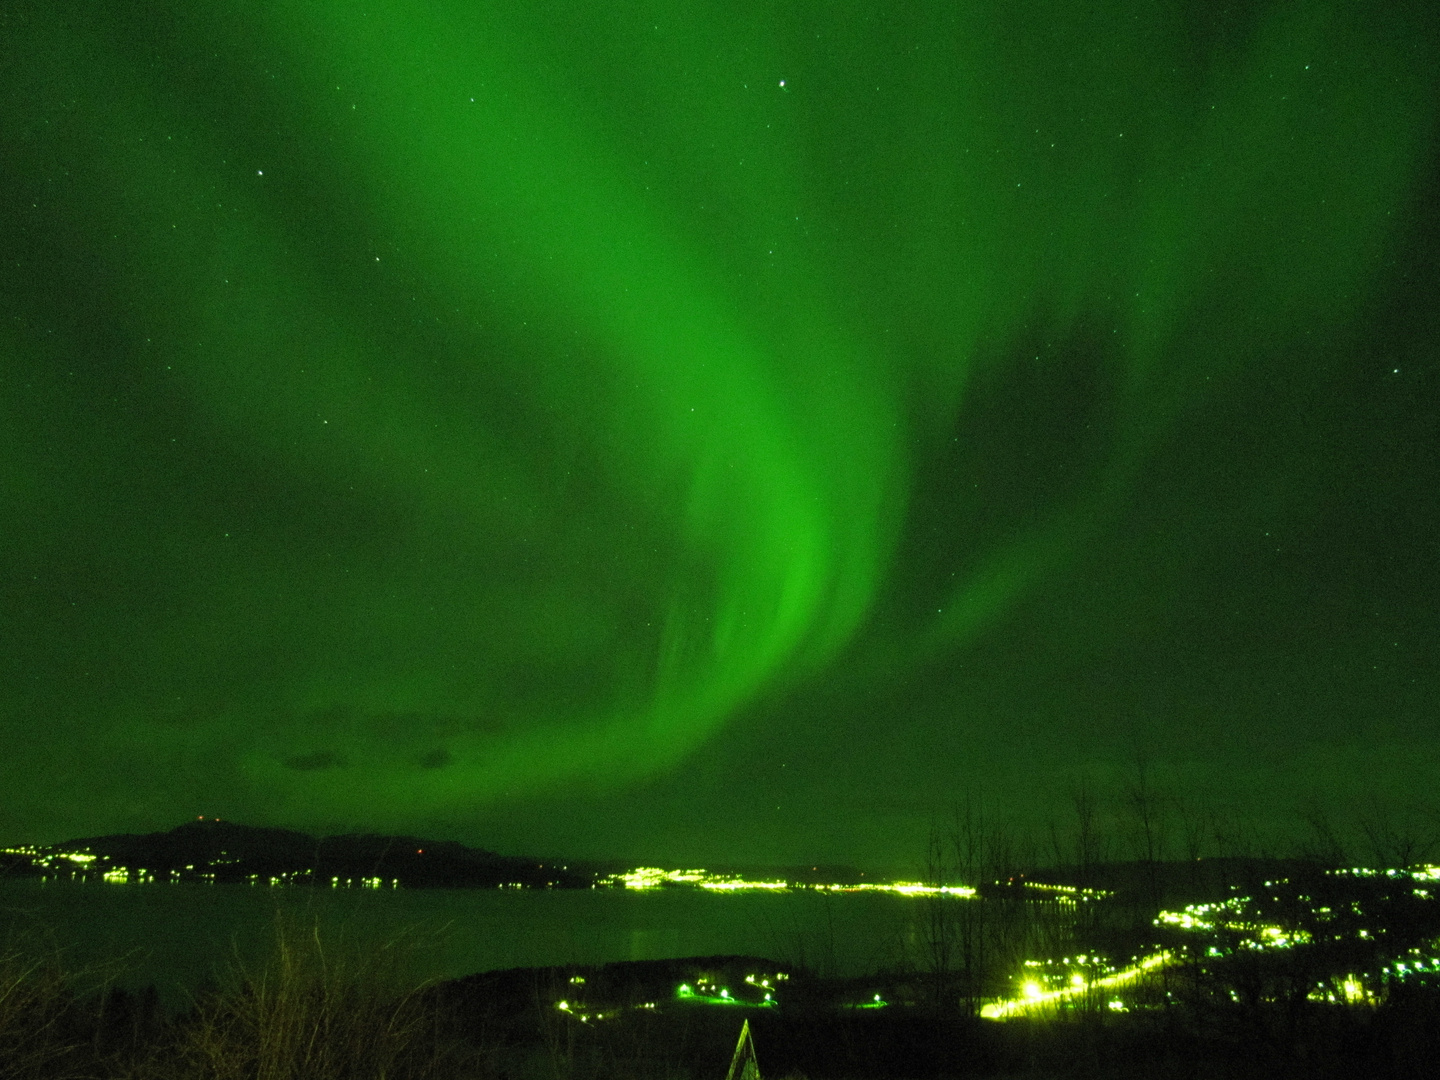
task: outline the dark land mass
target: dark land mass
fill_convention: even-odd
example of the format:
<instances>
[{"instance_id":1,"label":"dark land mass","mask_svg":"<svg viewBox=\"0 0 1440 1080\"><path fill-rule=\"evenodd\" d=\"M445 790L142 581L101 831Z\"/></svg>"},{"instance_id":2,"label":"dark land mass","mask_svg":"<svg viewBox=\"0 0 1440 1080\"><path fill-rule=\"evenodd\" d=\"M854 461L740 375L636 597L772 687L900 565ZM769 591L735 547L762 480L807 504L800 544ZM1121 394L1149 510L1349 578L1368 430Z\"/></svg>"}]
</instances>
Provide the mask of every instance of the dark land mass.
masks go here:
<instances>
[{"instance_id":1,"label":"dark land mass","mask_svg":"<svg viewBox=\"0 0 1440 1080\"><path fill-rule=\"evenodd\" d=\"M1440 1046L1440 994L1430 987L1393 995L1380 1006L1309 1005L1298 1011L1265 1002L1237 1003L1229 1010L1201 1011L1180 1004L1113 1016L1102 1011L996 1022L933 1006L924 974L896 973L855 980L826 979L758 957L715 957L498 971L432 985L399 1014L378 987L355 994L336 987L354 1017L354 1031L338 1016L324 1034L355 1050L354 1070L322 1075L388 1076L401 1080L709 1080L725 1076L746 1023L760 1075L775 1080L942 1080L950 1077L1235 1080L1283 1078L1383 1078L1431 1075ZM69 1032L75 1043L54 1065L91 1067L84 1075L167 1078L174 1074L153 1064L170 1058L211 1018L246 1015L244 988L219 1001L199 1000L191 1014L167 1018L153 996L116 990L87 1002L57 999L57 1031ZM408 1033L395 1048L359 1037L391 1014L408 1016ZM730 1006L675 993L679 986L732 987L742 997ZM249 1061L251 1033L241 1024L226 1028L226 1060ZM323 983L300 982L282 1005L301 1019ZM780 1001L766 1006L747 977L781 983ZM82 1075L59 1067L27 1074L39 1078ZM384 1073L360 1053L385 1057ZM882 1008L865 1008L878 992L888 1002Z\"/></svg>"},{"instance_id":2,"label":"dark land mass","mask_svg":"<svg viewBox=\"0 0 1440 1080\"><path fill-rule=\"evenodd\" d=\"M432 990L433 1005L471 1039L484 1035L489 1065L500 1075L522 1076L552 1068L565 1077L722 1077L731 1060L742 1023L748 1023L762 1076L816 1080L853 1078L1032 1077L1381 1077L1422 1075L1440 1051L1440 993L1432 986L1394 992L1384 1005L1360 1007L1252 1001L1202 1010L1178 1001L1119 1016L1098 1009L1036 1019L984 1020L935 1005L930 975L901 971L854 979L828 979L762 957L715 957L498 971L443 983ZM766 1005L759 983L769 980L775 999ZM719 988L728 989L733 1005L714 1001ZM710 993L677 996L678 986Z\"/></svg>"},{"instance_id":3,"label":"dark land mass","mask_svg":"<svg viewBox=\"0 0 1440 1080\"><path fill-rule=\"evenodd\" d=\"M1196 941L1150 924L1143 904L1131 911L1123 893L1144 897L1151 871L1115 870L1112 896L1093 902L1097 915L1111 910L1117 932L1153 947L1157 934L1184 959L1125 991L1126 1009L1112 1012L1108 992L1085 997L1049 1013L998 1020L979 1018L956 987L962 972L903 965L860 978L828 978L797 966L756 956L724 956L494 971L431 984L414 992L360 968L348 983L306 932L290 938L287 961L262 982L245 981L200 992L190 1012L169 1016L153 990L136 994L114 988L85 998L27 961L10 982L25 1008L0 1017L0 1062L7 1046L42 1045L54 1064L25 1076L175 1077L158 1063L211 1053L246 1074L269 1030L313 1030L356 1068L283 1074L375 1076L379 1058L392 1080L714 1080L725 1075L743 1023L749 1027L761 1075L776 1080L940 1080L947 1077L1070 1078L1381 1078L1431 1075L1440 1053L1440 978L1387 979L1382 994L1317 1000L1311 988L1334 972L1376 972L1380 962L1440 933L1433 905L1405 875L1326 875L1321 867L1255 862L1219 868L1220 885L1237 869L1273 885L1232 912L1245 926L1271 923L1310 935L1308 945L1253 949L1245 927ZM994 885L997 919L1010 899L1039 920L1057 913L1024 899L1028 889ZM1012 970L998 965L991 993L1005 990Z\"/></svg>"},{"instance_id":4,"label":"dark land mass","mask_svg":"<svg viewBox=\"0 0 1440 1080\"><path fill-rule=\"evenodd\" d=\"M198 820L165 832L81 838L6 856L0 867L14 876L67 875L78 879L126 870L138 880L332 885L369 883L416 888L491 888L509 886L537 888L589 888L595 876L586 869L532 858L505 856L452 841L435 841L417 837L353 834L320 838L293 830L254 827L217 820ZM92 862L76 862L72 855L94 855Z\"/></svg>"},{"instance_id":5,"label":"dark land mass","mask_svg":"<svg viewBox=\"0 0 1440 1080\"><path fill-rule=\"evenodd\" d=\"M1005 883L1055 884L1094 890L1120 897L1148 897L1165 904L1202 902L1227 897L1235 889L1255 890L1267 882L1309 875L1332 868L1332 864L1312 859L1283 857L1234 856L1198 858L1191 860L1133 860L1100 862L1084 867L1067 866L1046 868L1017 874Z\"/></svg>"},{"instance_id":6,"label":"dark land mass","mask_svg":"<svg viewBox=\"0 0 1440 1080\"><path fill-rule=\"evenodd\" d=\"M216 819L200 819L165 832L98 836L0 853L0 873L15 876L65 876L79 880L103 877L107 872L128 871L135 880L200 881L220 883L331 884L455 888L590 888L609 875L625 872L632 865L613 861L575 861L502 855L456 842L406 836L355 834L321 837L287 829L254 827ZM795 867L724 867L711 872L750 879L781 880L799 885L864 883L872 878L849 866L812 865ZM74 861L73 855L95 856L90 862Z\"/></svg>"}]
</instances>

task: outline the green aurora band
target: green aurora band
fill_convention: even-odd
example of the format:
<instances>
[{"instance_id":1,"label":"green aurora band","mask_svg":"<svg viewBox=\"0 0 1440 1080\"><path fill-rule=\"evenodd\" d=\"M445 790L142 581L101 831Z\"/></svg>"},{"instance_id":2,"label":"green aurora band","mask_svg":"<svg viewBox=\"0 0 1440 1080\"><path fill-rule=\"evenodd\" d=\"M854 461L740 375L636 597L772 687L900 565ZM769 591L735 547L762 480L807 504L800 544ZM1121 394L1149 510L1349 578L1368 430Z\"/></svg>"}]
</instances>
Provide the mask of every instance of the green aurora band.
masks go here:
<instances>
[{"instance_id":1,"label":"green aurora band","mask_svg":"<svg viewBox=\"0 0 1440 1080\"><path fill-rule=\"evenodd\" d=\"M1372 287L1429 152L1437 78L1404 18L1333 4L1284 5L1218 29L1198 5L641 3L301 2L240 4L22 3L4 22L6 240L3 411L5 496L26 511L0 528L37 597L75 595L78 606L18 602L8 609L10 771L68 786L55 745L113 764L89 796L141 816L174 797L242 792L274 820L399 822L571 784L618 787L673 765L762 695L815 678L889 678L968 639L1102 531L1158 437L1228 372L1258 363L1303 381L1302 335L1338 334ZM925 562L908 548L926 467L966 438L965 404L997 379L1070 363L1093 388L1070 478L1003 523L963 539L964 558ZM925 616L884 620L903 578ZM63 548L69 579L44 580Z\"/></svg>"}]
</instances>

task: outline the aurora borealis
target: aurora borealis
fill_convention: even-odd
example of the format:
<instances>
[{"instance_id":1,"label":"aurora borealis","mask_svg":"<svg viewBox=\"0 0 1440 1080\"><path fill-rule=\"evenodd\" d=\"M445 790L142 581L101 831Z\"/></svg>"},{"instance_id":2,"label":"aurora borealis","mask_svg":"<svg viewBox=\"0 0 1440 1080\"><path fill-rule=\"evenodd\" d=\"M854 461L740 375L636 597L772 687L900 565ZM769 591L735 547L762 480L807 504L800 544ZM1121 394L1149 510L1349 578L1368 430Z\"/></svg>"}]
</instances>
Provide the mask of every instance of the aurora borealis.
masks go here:
<instances>
[{"instance_id":1,"label":"aurora borealis","mask_svg":"<svg viewBox=\"0 0 1440 1080\"><path fill-rule=\"evenodd\" d=\"M1043 815L1072 775L1104 775L1143 752L1174 787L1264 817L1286 799L1421 795L1437 780L1437 348L1437 26L1418 6L1002 3L843 4L266 2L117 4L22 0L1 14L0 465L4 590L0 603L0 841L163 827L199 813L300 828L429 831L508 850L705 859L891 858L932 811L969 785L1008 808Z\"/></svg>"}]
</instances>

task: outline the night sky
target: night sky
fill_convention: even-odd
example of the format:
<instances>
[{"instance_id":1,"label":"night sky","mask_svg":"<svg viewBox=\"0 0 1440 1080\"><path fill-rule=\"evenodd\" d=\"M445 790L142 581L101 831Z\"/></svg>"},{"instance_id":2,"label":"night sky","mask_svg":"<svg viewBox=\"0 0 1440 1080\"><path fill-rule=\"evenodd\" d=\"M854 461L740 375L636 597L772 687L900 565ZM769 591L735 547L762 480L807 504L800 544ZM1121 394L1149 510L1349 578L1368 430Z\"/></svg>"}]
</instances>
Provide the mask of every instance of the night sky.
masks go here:
<instances>
[{"instance_id":1,"label":"night sky","mask_svg":"<svg viewBox=\"0 0 1440 1080\"><path fill-rule=\"evenodd\" d=\"M275 0L247 3L10 0L0 17L0 843L168 827L198 814L326 832L380 829L449 837L506 851L694 863L830 860L889 867L920 856L929 819L968 789L999 812L1042 827L1082 779L1110 797L1141 760L1160 789L1280 835L1309 806L1347 820L1363 807L1432 801L1440 778L1440 183L1440 18L1424 4L959 2Z\"/></svg>"}]
</instances>

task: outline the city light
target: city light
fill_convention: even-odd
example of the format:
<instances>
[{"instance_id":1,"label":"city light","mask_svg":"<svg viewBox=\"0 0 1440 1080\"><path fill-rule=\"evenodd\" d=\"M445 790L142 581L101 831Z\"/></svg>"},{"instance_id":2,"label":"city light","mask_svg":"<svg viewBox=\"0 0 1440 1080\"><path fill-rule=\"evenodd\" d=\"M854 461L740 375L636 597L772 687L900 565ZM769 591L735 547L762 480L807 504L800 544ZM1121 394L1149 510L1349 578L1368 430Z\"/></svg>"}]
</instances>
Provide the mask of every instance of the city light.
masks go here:
<instances>
[{"instance_id":1,"label":"city light","mask_svg":"<svg viewBox=\"0 0 1440 1080\"><path fill-rule=\"evenodd\" d=\"M988 1003L981 1008L981 1016L990 1019L1006 1019L1036 1011L1056 1007L1096 988L1111 989L1133 985L1174 961L1174 955L1168 951L1160 951L1122 970L1088 982L1082 979L1078 985L1073 982L1056 989L1047 990L1035 978L1028 978L1021 983L1021 997Z\"/></svg>"}]
</instances>

